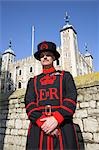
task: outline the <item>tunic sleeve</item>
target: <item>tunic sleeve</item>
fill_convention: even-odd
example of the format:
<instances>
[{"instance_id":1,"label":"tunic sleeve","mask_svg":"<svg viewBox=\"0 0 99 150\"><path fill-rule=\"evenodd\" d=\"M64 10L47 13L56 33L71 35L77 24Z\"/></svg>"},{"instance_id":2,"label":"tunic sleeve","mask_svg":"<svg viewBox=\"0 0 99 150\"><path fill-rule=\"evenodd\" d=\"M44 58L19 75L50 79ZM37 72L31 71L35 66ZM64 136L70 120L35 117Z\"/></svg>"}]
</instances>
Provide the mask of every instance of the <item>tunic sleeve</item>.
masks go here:
<instances>
[{"instance_id":1,"label":"tunic sleeve","mask_svg":"<svg viewBox=\"0 0 99 150\"><path fill-rule=\"evenodd\" d=\"M62 97L62 105L60 106L60 110L59 108L55 113L54 111L54 116L57 120L60 124L64 119L71 119L73 118L73 114L75 113L76 106L77 96L77 92L73 77L72 76L69 72L64 72L63 80L62 84L63 82Z\"/></svg>"},{"instance_id":2,"label":"tunic sleeve","mask_svg":"<svg viewBox=\"0 0 99 150\"><path fill-rule=\"evenodd\" d=\"M38 108L37 104L36 95L34 88L34 78L30 78L30 80L28 81L25 97L25 102L26 112L30 121L33 123L35 123L39 117L40 118L42 115L42 114Z\"/></svg>"}]
</instances>

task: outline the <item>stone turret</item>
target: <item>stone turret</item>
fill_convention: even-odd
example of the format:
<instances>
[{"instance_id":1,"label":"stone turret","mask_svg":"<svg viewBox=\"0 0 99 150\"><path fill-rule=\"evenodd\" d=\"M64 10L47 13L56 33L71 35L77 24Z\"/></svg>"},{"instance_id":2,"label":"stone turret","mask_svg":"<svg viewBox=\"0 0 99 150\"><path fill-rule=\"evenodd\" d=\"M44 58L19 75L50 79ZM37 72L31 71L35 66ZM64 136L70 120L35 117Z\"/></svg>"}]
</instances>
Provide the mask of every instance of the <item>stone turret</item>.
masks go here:
<instances>
[{"instance_id":1,"label":"stone turret","mask_svg":"<svg viewBox=\"0 0 99 150\"><path fill-rule=\"evenodd\" d=\"M77 63L78 49L77 38L77 34L74 28L69 22L69 17L66 12L65 21L66 23L60 31L61 37L61 47L62 53L61 51L62 55L62 65L64 70L66 70L70 71L73 75L73 76L77 76L77 69L78 61Z\"/></svg>"},{"instance_id":2,"label":"stone turret","mask_svg":"<svg viewBox=\"0 0 99 150\"><path fill-rule=\"evenodd\" d=\"M2 72L2 73L4 77L3 82L4 92L8 92L6 91L11 90L11 84L13 83L9 84L9 80L11 80L11 75L9 71L10 65L11 63L12 65L15 61L15 58L16 54L15 56L14 52L12 48L11 42L10 40L8 49L6 49L2 55L2 70L1 68Z\"/></svg>"},{"instance_id":3,"label":"stone turret","mask_svg":"<svg viewBox=\"0 0 99 150\"><path fill-rule=\"evenodd\" d=\"M2 61L3 65L2 66L3 68L1 69L8 71L9 67L9 64L13 63L15 60L15 56L17 55L15 55L11 45L11 41L10 40L8 49L6 49L2 55Z\"/></svg>"},{"instance_id":4,"label":"stone turret","mask_svg":"<svg viewBox=\"0 0 99 150\"><path fill-rule=\"evenodd\" d=\"M93 70L93 57L92 56L88 51L87 45L86 47L85 45L86 51L84 58L87 63L90 67L90 72L94 71Z\"/></svg>"}]
</instances>

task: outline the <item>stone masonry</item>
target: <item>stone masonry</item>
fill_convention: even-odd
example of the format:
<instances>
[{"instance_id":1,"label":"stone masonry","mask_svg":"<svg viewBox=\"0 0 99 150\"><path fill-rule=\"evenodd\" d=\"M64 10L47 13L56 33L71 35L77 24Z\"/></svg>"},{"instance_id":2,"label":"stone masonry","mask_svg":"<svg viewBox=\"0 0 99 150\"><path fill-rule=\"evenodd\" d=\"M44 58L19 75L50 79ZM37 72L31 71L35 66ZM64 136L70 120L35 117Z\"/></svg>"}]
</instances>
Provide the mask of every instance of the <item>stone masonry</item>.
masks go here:
<instances>
[{"instance_id":1,"label":"stone masonry","mask_svg":"<svg viewBox=\"0 0 99 150\"><path fill-rule=\"evenodd\" d=\"M75 78L75 81L78 93L77 101L77 107L76 111L74 115L74 120L75 126L77 133L81 150L99 150L99 73L93 73L83 76L79 76ZM26 113L24 101L25 89L21 89L12 93L9 97L10 98L6 98L6 95L1 95L0 104L0 150L25 150L26 140L28 129L29 121Z\"/></svg>"}]
</instances>

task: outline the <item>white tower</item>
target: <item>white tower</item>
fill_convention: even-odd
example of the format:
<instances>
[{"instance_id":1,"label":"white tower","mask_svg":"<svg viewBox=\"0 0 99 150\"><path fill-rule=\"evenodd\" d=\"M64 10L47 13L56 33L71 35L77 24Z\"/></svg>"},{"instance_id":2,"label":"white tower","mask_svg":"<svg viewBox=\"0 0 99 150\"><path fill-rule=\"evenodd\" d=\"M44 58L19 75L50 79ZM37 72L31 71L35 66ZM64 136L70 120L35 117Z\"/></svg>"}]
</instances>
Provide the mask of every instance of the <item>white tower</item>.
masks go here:
<instances>
[{"instance_id":1,"label":"white tower","mask_svg":"<svg viewBox=\"0 0 99 150\"><path fill-rule=\"evenodd\" d=\"M64 19L65 19L66 25L64 26L63 27L60 31L61 37L61 47L62 53L61 51L62 57L62 67L63 67L62 69L66 70L71 72L74 77L77 76L78 72L77 72L78 70L76 69L80 66L78 66L79 62L78 64L79 58L78 60L79 56L78 57L79 53L78 48L77 38L77 34L73 26L69 24L69 17L66 12L66 15Z\"/></svg>"},{"instance_id":2,"label":"white tower","mask_svg":"<svg viewBox=\"0 0 99 150\"><path fill-rule=\"evenodd\" d=\"M9 64L14 62L15 60L15 58L16 54L15 56L13 49L12 51L11 40L9 43L9 48L7 50L6 49L2 55L2 70L4 71L8 71L9 69Z\"/></svg>"},{"instance_id":3,"label":"white tower","mask_svg":"<svg viewBox=\"0 0 99 150\"><path fill-rule=\"evenodd\" d=\"M10 87L9 83L8 85L8 80L10 75L9 70L9 65L15 61L15 55L13 49L12 51L11 40L9 43L9 48L7 50L6 49L2 55L2 72L4 76L4 92L6 92L9 86L9 89Z\"/></svg>"}]
</instances>

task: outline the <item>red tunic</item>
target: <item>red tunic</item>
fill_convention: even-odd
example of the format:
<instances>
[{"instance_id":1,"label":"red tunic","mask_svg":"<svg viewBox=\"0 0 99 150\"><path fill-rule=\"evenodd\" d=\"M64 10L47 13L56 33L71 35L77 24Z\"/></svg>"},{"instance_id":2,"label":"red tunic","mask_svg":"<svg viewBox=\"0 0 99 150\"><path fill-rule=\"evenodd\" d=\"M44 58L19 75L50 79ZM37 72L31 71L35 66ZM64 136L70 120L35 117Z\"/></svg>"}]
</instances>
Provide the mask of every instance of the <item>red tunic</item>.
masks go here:
<instances>
[{"instance_id":1,"label":"red tunic","mask_svg":"<svg viewBox=\"0 0 99 150\"><path fill-rule=\"evenodd\" d=\"M78 150L78 142L75 130L72 119L76 108L76 105L77 93L74 81L72 76L69 72L65 71L57 71L53 68L51 68L47 70L43 70L43 73L30 79L28 82L25 98L26 111L29 119L30 119L30 124L28 132L26 149L29 150ZM45 109L46 105L50 105L51 107L51 115L53 115L56 119L58 121L59 135L58 137L49 135L46 135L41 129L41 125L43 124L40 120L40 118L44 118L45 116Z\"/></svg>"}]
</instances>

